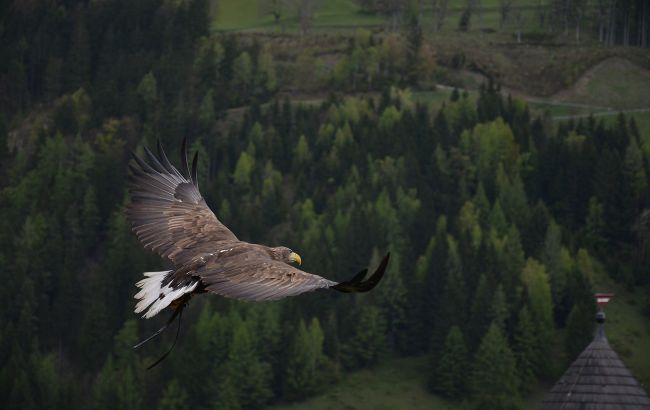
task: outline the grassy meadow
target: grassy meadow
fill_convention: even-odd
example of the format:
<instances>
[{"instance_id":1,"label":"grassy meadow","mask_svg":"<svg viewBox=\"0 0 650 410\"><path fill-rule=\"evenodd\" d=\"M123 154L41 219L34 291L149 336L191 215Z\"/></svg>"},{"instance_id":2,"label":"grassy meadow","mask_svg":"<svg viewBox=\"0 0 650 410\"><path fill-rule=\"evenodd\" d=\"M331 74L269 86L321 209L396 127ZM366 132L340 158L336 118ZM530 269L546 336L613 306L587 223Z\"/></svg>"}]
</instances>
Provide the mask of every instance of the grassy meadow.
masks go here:
<instances>
[{"instance_id":1,"label":"grassy meadow","mask_svg":"<svg viewBox=\"0 0 650 410\"><path fill-rule=\"evenodd\" d=\"M295 31L299 28L295 7L289 6L280 20L280 27L275 27L273 17L269 15L262 15L260 6L263 1L257 0L220 0L214 2L213 9L216 16L213 26L213 30L224 31ZM381 27L386 23L382 16L363 13L360 7L352 0L329 0L327 1L315 1L316 5L313 24L313 29L317 31L340 30L351 30L361 27ZM496 30L500 28L499 0L482 0L481 5L481 10L476 16L473 23L475 28ZM461 13L466 3L465 0L450 0L448 7L448 16L445 23L444 30L455 30ZM524 11L524 24L530 28L534 20L532 13L536 5L536 0L527 0L517 7ZM423 21L431 21L433 13L429 5L425 4L421 12ZM515 27L514 22L510 22L505 27Z\"/></svg>"}]
</instances>

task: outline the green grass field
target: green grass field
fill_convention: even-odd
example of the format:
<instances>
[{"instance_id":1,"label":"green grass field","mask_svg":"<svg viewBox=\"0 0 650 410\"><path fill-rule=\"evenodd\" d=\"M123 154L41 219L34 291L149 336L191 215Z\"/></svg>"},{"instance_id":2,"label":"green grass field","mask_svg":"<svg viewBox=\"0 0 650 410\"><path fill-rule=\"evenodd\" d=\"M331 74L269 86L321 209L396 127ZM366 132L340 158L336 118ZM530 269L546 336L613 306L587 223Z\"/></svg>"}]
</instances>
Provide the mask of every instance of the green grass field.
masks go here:
<instances>
[{"instance_id":1,"label":"green grass field","mask_svg":"<svg viewBox=\"0 0 650 410\"><path fill-rule=\"evenodd\" d=\"M274 405L271 410L384 410L398 409L421 410L458 410L465 408L462 402L449 401L428 392L426 388L426 357L396 358L387 359L377 367L348 374L336 385L328 388L325 394L298 403ZM540 384L524 402L524 408L532 410L536 408L550 386Z\"/></svg>"},{"instance_id":2,"label":"green grass field","mask_svg":"<svg viewBox=\"0 0 650 410\"><path fill-rule=\"evenodd\" d=\"M614 281L601 271L593 279L596 292L613 292L615 296L605 309L607 317L605 328L609 342L640 383L650 387L650 321L642 313L648 297L642 288L631 289Z\"/></svg>"},{"instance_id":3,"label":"green grass field","mask_svg":"<svg viewBox=\"0 0 650 410\"><path fill-rule=\"evenodd\" d=\"M387 360L377 367L345 375L339 384L327 389L327 393L299 403L274 406L273 410L337 410L342 409L351 410L380 409L444 410L450 410L458 408L457 404L451 403L430 394L425 388L425 377L426 363L424 358L407 358Z\"/></svg>"},{"instance_id":4,"label":"green grass field","mask_svg":"<svg viewBox=\"0 0 650 410\"><path fill-rule=\"evenodd\" d=\"M277 31L283 29L290 32L295 32L298 28L296 6L288 6L281 19L281 27L275 27L273 19L270 15L262 15L261 10L263 1L257 0L215 0L213 10L215 16L214 29L220 31ZM329 0L317 3L313 24L313 29L318 31L354 29L360 27L378 27L385 23L384 16L364 14L354 0ZM477 14L473 20L473 28L499 28L499 0L482 0L481 5L481 12ZM445 25L445 29L456 29L460 14L466 5L466 0L450 0L448 8L448 15ZM524 22L529 26L534 19L531 10L536 4L535 0L526 0L519 5L524 11ZM432 20L432 13L427 3L422 11L422 17L425 25Z\"/></svg>"},{"instance_id":5,"label":"green grass field","mask_svg":"<svg viewBox=\"0 0 650 410\"><path fill-rule=\"evenodd\" d=\"M570 102L590 104L620 109L650 108L650 71L639 66L626 59L618 58L608 58L585 72L577 82L567 89L557 94L554 99Z\"/></svg>"}]
</instances>

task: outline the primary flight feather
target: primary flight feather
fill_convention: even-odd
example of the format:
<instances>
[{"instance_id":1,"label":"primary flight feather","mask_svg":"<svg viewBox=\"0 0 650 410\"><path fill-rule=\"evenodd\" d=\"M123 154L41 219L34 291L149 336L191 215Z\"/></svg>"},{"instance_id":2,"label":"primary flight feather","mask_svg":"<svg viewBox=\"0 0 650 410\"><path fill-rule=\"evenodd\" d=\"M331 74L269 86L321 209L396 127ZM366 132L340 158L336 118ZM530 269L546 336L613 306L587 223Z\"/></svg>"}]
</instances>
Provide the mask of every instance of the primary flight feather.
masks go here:
<instances>
[{"instance_id":1,"label":"primary flight feather","mask_svg":"<svg viewBox=\"0 0 650 410\"><path fill-rule=\"evenodd\" d=\"M389 257L387 253L375 272L365 281L366 268L347 282L336 282L298 269L290 263L302 264L300 256L285 246L272 247L240 241L212 212L199 192L197 177L198 152L193 158L191 172L188 165L185 139L181 149L181 172L171 164L158 142L157 156L145 147L145 159L134 154L134 162L130 163L129 186L131 200L126 213L134 231L143 245L171 262L173 269L159 272L145 272L145 278L136 284L141 289L135 296L138 301L135 312L144 314L145 319L152 317L167 307L178 310L194 295L208 292L235 299L252 302L275 300L319 289L331 289L348 293L369 291L379 283L385 271Z\"/></svg>"}]
</instances>

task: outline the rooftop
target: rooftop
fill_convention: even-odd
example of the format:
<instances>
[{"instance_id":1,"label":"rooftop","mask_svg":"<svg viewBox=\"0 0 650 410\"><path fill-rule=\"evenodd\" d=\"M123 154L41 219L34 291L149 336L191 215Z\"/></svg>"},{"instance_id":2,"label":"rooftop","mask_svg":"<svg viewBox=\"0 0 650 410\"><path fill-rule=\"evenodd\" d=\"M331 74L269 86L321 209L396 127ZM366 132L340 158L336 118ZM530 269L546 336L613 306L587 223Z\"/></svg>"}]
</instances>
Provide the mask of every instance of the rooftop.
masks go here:
<instances>
[{"instance_id":1,"label":"rooftop","mask_svg":"<svg viewBox=\"0 0 650 410\"><path fill-rule=\"evenodd\" d=\"M604 331L604 312L599 312L597 316L598 328L595 338L578 357L553 387L537 410L650 410L650 400L644 389L632 375L609 344Z\"/></svg>"}]
</instances>

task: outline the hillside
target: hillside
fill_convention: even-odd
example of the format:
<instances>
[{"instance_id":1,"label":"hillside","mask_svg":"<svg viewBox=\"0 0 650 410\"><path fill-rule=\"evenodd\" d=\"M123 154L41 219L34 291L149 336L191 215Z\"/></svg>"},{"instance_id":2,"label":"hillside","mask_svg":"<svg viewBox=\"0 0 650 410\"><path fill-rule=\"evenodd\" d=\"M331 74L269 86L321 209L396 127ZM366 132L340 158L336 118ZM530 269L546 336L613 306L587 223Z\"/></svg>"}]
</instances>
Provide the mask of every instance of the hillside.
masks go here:
<instances>
[{"instance_id":1,"label":"hillside","mask_svg":"<svg viewBox=\"0 0 650 410\"><path fill-rule=\"evenodd\" d=\"M595 37L599 23L586 14L579 44L555 8L553 19L527 2L502 22L499 0L484 0L478 8L466 8L461 0L450 1L445 23L435 27L436 11L395 2L336 0L311 10L312 1L144 0L139 2L70 0L65 2L15 2L0 10L0 140L0 400L7 409L98 410L188 410L375 408L530 409L592 338L595 292L613 290L617 295L609 309L609 338L641 382L649 384L650 230L650 122L645 111L618 116L616 110L643 103L650 58L638 24L629 26L630 36ZM287 247L302 256L300 268L340 283L366 267L372 272L386 254L392 255L385 276L372 291L352 295L327 288L262 304L244 303L210 292L238 287L277 289L296 278L287 274L262 283L246 275L261 268L251 260L245 272L234 276L206 241L171 255L160 250L194 244L197 225L188 230L167 218L182 212L186 221L199 221L195 189L171 176L146 149L162 145L173 165L183 164L182 138L198 160L193 172L205 203L240 240ZM146 369L175 342L173 330L135 350L133 346L160 328L171 311L147 320L134 312L136 286L145 272L166 271L197 249L210 253L192 259L192 268L180 272L198 286L183 319L176 348L158 367ZM641 9L642 1L617 2L612 22ZM282 11L277 24L258 7L276 4L302 8ZM170 205L172 212L153 205L125 214L128 204L143 200ZM156 225L137 228L161 234L140 242L132 228L143 221ZM145 174L129 179L137 162ZM133 152L151 163L152 169L133 158ZM209 289L208 275L223 287ZM134 195L134 181L148 192Z\"/></svg>"},{"instance_id":2,"label":"hillside","mask_svg":"<svg viewBox=\"0 0 650 410\"><path fill-rule=\"evenodd\" d=\"M615 57L604 60L588 69L576 82L566 89L552 96L551 99L561 101L585 104L591 104L600 108L615 110L650 108L650 70L640 66L626 59Z\"/></svg>"}]
</instances>

